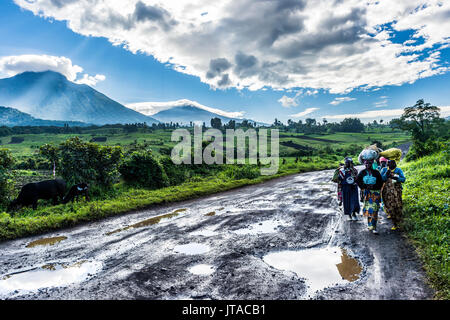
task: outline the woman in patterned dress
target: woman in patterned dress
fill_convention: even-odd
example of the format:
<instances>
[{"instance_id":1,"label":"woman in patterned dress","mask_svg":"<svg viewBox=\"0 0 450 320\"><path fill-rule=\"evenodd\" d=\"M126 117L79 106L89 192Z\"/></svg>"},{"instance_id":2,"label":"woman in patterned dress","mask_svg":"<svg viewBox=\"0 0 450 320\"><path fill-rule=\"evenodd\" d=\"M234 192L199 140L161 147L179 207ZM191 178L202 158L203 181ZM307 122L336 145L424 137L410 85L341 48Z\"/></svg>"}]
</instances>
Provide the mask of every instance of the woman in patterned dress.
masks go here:
<instances>
[{"instance_id":1,"label":"woman in patterned dress","mask_svg":"<svg viewBox=\"0 0 450 320\"><path fill-rule=\"evenodd\" d=\"M396 166L396 160L389 160L387 167L382 169L381 173L382 177L385 182L382 193L383 197L384 205L387 210L392 218L393 224L392 231L397 229L402 218L402 212L403 208L402 201L402 183L406 181L406 179L402 170Z\"/></svg>"},{"instance_id":2,"label":"woman in patterned dress","mask_svg":"<svg viewBox=\"0 0 450 320\"><path fill-rule=\"evenodd\" d=\"M357 183L363 192L363 214L367 217L368 221L368 230L375 234L378 234L377 228L378 212L380 207L381 197L381 189L383 185L383 180L381 175L379 171L373 169L373 160L364 160L365 169L360 171L357 178Z\"/></svg>"}]
</instances>

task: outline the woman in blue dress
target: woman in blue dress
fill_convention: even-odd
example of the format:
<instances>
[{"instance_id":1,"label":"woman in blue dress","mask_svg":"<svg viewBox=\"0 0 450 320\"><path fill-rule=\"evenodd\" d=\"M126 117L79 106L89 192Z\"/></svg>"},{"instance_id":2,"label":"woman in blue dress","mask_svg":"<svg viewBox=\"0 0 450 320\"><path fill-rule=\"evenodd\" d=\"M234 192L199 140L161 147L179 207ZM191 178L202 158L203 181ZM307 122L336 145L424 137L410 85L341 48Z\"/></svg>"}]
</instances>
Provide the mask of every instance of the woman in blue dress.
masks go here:
<instances>
[{"instance_id":1,"label":"woman in blue dress","mask_svg":"<svg viewBox=\"0 0 450 320\"><path fill-rule=\"evenodd\" d=\"M339 170L339 183L342 189L342 195L344 214L348 216L348 220L358 220L356 215L360 210L358 188L356 180L358 173L354 166L352 158L346 156L344 167Z\"/></svg>"}]
</instances>

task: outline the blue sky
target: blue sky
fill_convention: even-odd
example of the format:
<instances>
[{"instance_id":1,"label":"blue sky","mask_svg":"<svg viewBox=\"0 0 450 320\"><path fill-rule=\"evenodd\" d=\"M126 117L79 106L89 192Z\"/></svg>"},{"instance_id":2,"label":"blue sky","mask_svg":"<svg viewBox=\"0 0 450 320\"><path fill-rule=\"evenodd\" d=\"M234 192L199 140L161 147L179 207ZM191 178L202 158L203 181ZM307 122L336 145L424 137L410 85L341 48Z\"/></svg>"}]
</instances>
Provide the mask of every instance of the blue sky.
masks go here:
<instances>
[{"instance_id":1,"label":"blue sky","mask_svg":"<svg viewBox=\"0 0 450 320\"><path fill-rule=\"evenodd\" d=\"M78 81L82 75L104 75L104 80L96 83L94 88L123 104L143 102L162 102L187 99L228 112L244 111L244 117L265 122L273 122L274 117L284 122L289 119L300 120L310 117L320 120L326 115L329 121L340 121L337 115L356 115L368 111L377 111L376 115L361 119L366 122L375 119L389 119L393 116L378 110L395 110L413 105L420 98L437 106L450 106L450 75L449 68L450 48L444 48L448 44L449 34L442 40L442 35L432 34L430 47L420 51L418 62L426 62L432 52L440 52L429 66L442 68L430 76L418 80L406 63L393 65L393 69L405 66L406 80L398 85L389 85L396 76L388 70L373 72L374 76L369 79L371 87L363 89L364 85L346 89L339 85L343 80L360 79L365 72L358 64L353 68L349 65L339 70L330 77L324 64L310 59L312 68L316 67L317 80L312 72L292 83L266 77L259 69L259 77L239 77L237 68L229 72L230 80L224 88L199 73L213 70L214 59L204 58L204 52L189 51L186 46L164 43L168 48L173 46L176 64L185 65L192 70L185 73L174 70L174 64L160 63L151 55L144 53L133 53L122 46L111 45L110 28L98 31L98 36L89 36L90 30L84 30L80 27L70 27L65 20L75 21L81 16L69 16L68 11L60 12L60 7L51 7L54 1L44 1L35 8L24 9L12 1L7 0L0 3L0 58L27 55L69 58L73 66L79 66L84 70L77 75ZM379 32L379 37L389 34L388 41L392 44L402 45L413 37L417 29L395 30L408 27L411 17L405 17L405 26L394 26L390 23L378 24L386 33ZM144 13L158 12L162 16L172 17L169 24L160 26L159 39L175 37L170 28L180 28L181 22L171 23L177 19L177 13L169 8L141 4ZM259 61L275 57L273 45L270 51L265 47L259 51L254 48L242 49L245 57L253 57ZM153 50L149 44L138 39L138 33L131 34L124 31L124 37L133 37L129 44L134 49L145 51ZM292 70L299 64L288 65L290 58L286 50L279 54L283 55L290 77L296 77ZM221 21L220 13L239 8L224 7L214 14L214 19ZM0 62L0 77L10 76L15 69L2 69ZM218 57L232 61L232 55L224 48ZM292 28L301 31L298 38L307 37L306 27L297 27ZM161 59L165 54L163 45L153 53ZM48 18L36 16L31 10L42 10ZM414 45L419 46L425 43L424 37L418 37ZM355 22L358 17L353 9L348 19ZM422 31L431 34L437 28L432 25ZM350 54L341 58L360 60ZM225 74L218 67L217 78ZM191 37L194 42L199 35L193 33ZM306 112L305 116L297 117L292 115ZM130 0L137 11L139 4ZM363 44L357 43L353 48L360 48ZM206 12L213 14L212 9L205 8ZM226 29L221 23L220 33ZM298 61L307 61L297 55ZM275 69L280 75L284 69ZM234 40L233 45L238 46L238 40ZM386 63L375 59L374 63ZM22 7L28 5L17 1ZM373 49L374 57L379 53ZM329 70L336 65L330 63ZM235 52L241 52L242 45ZM251 17L247 17L248 21L253 21ZM238 39L245 45L244 39ZM295 45L304 45L296 41ZM240 81L246 85L238 85Z\"/></svg>"}]
</instances>

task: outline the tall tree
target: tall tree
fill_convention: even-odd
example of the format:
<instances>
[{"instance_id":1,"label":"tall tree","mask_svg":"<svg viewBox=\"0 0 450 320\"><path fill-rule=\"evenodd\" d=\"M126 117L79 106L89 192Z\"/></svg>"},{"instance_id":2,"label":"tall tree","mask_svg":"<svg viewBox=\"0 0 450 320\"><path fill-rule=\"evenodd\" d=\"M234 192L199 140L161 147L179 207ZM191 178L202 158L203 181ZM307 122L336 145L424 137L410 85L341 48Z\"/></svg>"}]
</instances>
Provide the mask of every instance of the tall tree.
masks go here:
<instances>
[{"instance_id":1,"label":"tall tree","mask_svg":"<svg viewBox=\"0 0 450 320\"><path fill-rule=\"evenodd\" d=\"M433 106L429 103L425 103L423 99L419 99L414 106L410 107L406 107L402 115L399 119L395 119L391 120L391 125L398 127L403 130L411 132L413 139L419 141L424 142L431 137L436 126L442 122L439 117L440 115L440 110L437 106Z\"/></svg>"}]
</instances>

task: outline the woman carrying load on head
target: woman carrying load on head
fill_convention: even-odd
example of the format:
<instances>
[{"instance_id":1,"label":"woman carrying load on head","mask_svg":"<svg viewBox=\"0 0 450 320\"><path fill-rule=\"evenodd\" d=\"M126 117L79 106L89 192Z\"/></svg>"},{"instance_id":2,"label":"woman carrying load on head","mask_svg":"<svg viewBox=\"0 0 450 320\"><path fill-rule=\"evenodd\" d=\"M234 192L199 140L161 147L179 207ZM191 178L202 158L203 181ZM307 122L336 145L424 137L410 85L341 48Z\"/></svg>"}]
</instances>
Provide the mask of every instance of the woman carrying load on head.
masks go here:
<instances>
[{"instance_id":1,"label":"woman carrying load on head","mask_svg":"<svg viewBox=\"0 0 450 320\"><path fill-rule=\"evenodd\" d=\"M378 213L380 205L381 199L381 190L383 183L382 177L379 171L373 169L373 160L364 160L365 169L360 171L357 177L357 183L359 187L363 190L363 213L368 219L368 229L374 233L374 234L378 234L377 227Z\"/></svg>"},{"instance_id":2,"label":"woman carrying load on head","mask_svg":"<svg viewBox=\"0 0 450 320\"><path fill-rule=\"evenodd\" d=\"M339 183L342 187L342 194L344 214L348 216L348 220L358 220L356 215L360 210L358 188L356 180L358 173L354 166L352 158L346 156L344 167L339 170Z\"/></svg>"},{"instance_id":3,"label":"woman carrying load on head","mask_svg":"<svg viewBox=\"0 0 450 320\"><path fill-rule=\"evenodd\" d=\"M382 177L385 182L382 193L383 197L384 205L387 210L392 218L393 224L392 231L397 229L402 218L402 212L403 208L402 201L402 183L406 181L403 171L397 167L395 160L389 160L386 168L383 168L381 172Z\"/></svg>"}]
</instances>

